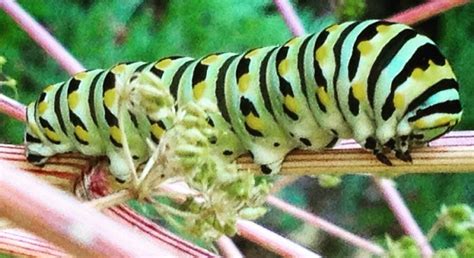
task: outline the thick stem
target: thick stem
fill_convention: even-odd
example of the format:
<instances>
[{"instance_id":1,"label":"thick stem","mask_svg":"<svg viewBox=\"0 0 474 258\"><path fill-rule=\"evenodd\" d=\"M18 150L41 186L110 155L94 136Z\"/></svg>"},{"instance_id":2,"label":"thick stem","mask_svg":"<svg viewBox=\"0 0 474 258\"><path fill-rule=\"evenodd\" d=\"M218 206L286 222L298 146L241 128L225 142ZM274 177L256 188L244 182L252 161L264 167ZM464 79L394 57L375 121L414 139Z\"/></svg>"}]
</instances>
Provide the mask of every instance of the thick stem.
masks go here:
<instances>
[{"instance_id":1,"label":"thick stem","mask_svg":"<svg viewBox=\"0 0 474 258\"><path fill-rule=\"evenodd\" d=\"M0 207L1 215L10 220L15 224L49 240L75 255L93 257L102 256L117 257L122 256L135 257L160 253L167 256L176 256L180 254L166 246L159 246L140 234L111 220L94 209L81 205L79 201L68 195L11 166L8 162L0 161L0 166L3 170L0 174Z\"/></svg>"}]
</instances>

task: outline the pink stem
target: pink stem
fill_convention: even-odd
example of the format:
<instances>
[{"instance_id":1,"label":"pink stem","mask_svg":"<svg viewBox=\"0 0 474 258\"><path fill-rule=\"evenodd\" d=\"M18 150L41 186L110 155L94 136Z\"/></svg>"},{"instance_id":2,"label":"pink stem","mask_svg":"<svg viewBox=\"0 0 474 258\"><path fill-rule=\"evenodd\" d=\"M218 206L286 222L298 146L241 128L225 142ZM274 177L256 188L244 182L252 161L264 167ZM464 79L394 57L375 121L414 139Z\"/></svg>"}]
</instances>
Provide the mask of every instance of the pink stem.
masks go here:
<instances>
[{"instance_id":1,"label":"pink stem","mask_svg":"<svg viewBox=\"0 0 474 258\"><path fill-rule=\"evenodd\" d=\"M16 23L28 33L31 38L32 38L52 57L69 73L72 74L85 70L85 69L63 46L42 26L31 17L22 7L12 0L0 0L0 7L15 20Z\"/></svg>"},{"instance_id":2,"label":"pink stem","mask_svg":"<svg viewBox=\"0 0 474 258\"><path fill-rule=\"evenodd\" d=\"M261 246L278 254L284 257L320 257L320 256L297 244L267 229L253 222L245 220L238 220L237 222L238 234Z\"/></svg>"},{"instance_id":3,"label":"pink stem","mask_svg":"<svg viewBox=\"0 0 474 258\"><path fill-rule=\"evenodd\" d=\"M380 256L384 254L384 249L378 245L345 230L315 215L294 206L276 197L272 196L268 196L267 201L268 203L285 212L292 215L297 218L299 218L309 224L321 229L329 234L339 238L355 246L368 251L376 255Z\"/></svg>"},{"instance_id":4,"label":"pink stem","mask_svg":"<svg viewBox=\"0 0 474 258\"><path fill-rule=\"evenodd\" d=\"M217 245L220 251L221 255L225 258L241 258L245 257L243 255L232 240L229 237L225 236L221 236L217 241Z\"/></svg>"},{"instance_id":5,"label":"pink stem","mask_svg":"<svg viewBox=\"0 0 474 258\"><path fill-rule=\"evenodd\" d=\"M78 256L89 257L105 256L110 257L137 257L160 254L164 256L177 256L178 254L167 249L159 247L143 234L139 234L131 228L119 224L92 208L84 206L77 200L61 191L46 184L20 170L15 168L5 161L0 161L0 166L3 170L0 174L0 214L15 224L51 241L69 252Z\"/></svg>"},{"instance_id":6,"label":"pink stem","mask_svg":"<svg viewBox=\"0 0 474 258\"><path fill-rule=\"evenodd\" d=\"M2 94L0 94L0 112L5 114L20 121L26 121L26 109L24 105Z\"/></svg>"},{"instance_id":7,"label":"pink stem","mask_svg":"<svg viewBox=\"0 0 474 258\"><path fill-rule=\"evenodd\" d=\"M424 4L419 5L413 8L408 9L386 19L389 21L402 23L409 24L413 24L422 21L439 14L444 12L455 7L460 6L466 4L470 2L469 0L431 0Z\"/></svg>"},{"instance_id":8,"label":"pink stem","mask_svg":"<svg viewBox=\"0 0 474 258\"><path fill-rule=\"evenodd\" d=\"M377 177L373 177L373 180L378 189L382 194L388 205L392 211L399 222L401 226L407 235L411 236L416 242L421 251L422 257L431 257L433 254L433 250L430 245L427 239L419 227L403 200L400 194L396 189L392 180L385 179Z\"/></svg>"},{"instance_id":9,"label":"pink stem","mask_svg":"<svg viewBox=\"0 0 474 258\"><path fill-rule=\"evenodd\" d=\"M276 5L284 20L293 35L298 36L304 35L306 33L304 27L298 17L294 9L291 4L288 0L273 0L274 4Z\"/></svg>"}]
</instances>

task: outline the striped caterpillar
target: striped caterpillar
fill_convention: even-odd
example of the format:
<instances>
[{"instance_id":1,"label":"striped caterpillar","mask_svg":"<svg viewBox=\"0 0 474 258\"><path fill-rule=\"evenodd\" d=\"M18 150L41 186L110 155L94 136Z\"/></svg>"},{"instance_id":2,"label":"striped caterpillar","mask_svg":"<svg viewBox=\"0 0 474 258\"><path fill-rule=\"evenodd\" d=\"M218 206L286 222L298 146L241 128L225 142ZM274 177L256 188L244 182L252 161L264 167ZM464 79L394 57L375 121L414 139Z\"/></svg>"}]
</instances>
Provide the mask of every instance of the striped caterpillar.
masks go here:
<instances>
[{"instance_id":1,"label":"striped caterpillar","mask_svg":"<svg viewBox=\"0 0 474 258\"><path fill-rule=\"evenodd\" d=\"M431 40L405 25L378 20L357 21L331 25L318 33L290 39L283 45L251 49L242 54L228 53L213 53L198 59L187 57L167 57L155 62L138 62L119 64L107 70L93 70L79 73L67 81L49 86L41 94L36 102L30 104L27 111L28 127L25 136L28 160L37 164L44 163L48 156L74 150L89 155L105 155L110 159L110 171L120 182L129 178L119 125L123 125L127 137L131 142L130 151L136 164L143 162L151 155L144 139L158 143L160 138L173 124L157 118L153 112L130 108L123 117L118 114L118 105L141 104L126 98L131 90L122 85L135 79L137 73L151 72L171 93L178 108L188 102L214 106L218 112L209 112L208 123L226 132L212 142L223 156L231 160L248 151L264 174L277 172L285 155L294 148L317 150L332 147L339 138L352 138L386 164L392 165L385 153L391 151L402 161L411 161L410 151L412 147L426 143L448 132L459 122L462 112L458 91L458 84L448 62Z\"/></svg>"}]
</instances>

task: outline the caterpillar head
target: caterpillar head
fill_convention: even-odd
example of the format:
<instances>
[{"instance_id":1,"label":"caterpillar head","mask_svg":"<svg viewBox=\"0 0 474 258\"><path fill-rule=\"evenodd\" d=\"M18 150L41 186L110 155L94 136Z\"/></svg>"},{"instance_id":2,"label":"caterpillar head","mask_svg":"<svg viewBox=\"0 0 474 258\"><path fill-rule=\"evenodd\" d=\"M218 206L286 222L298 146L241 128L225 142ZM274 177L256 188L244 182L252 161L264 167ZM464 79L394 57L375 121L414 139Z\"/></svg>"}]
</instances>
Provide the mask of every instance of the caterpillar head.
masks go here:
<instances>
[{"instance_id":1,"label":"caterpillar head","mask_svg":"<svg viewBox=\"0 0 474 258\"><path fill-rule=\"evenodd\" d=\"M441 110L442 113L436 113L421 117L415 120L411 124L413 129L411 135L411 142L414 146L418 145L422 145L440 137L446 133L452 130L459 122L462 114L462 111L459 100L449 105L445 103L446 107ZM453 113L445 113L443 112L450 112L453 111Z\"/></svg>"}]
</instances>

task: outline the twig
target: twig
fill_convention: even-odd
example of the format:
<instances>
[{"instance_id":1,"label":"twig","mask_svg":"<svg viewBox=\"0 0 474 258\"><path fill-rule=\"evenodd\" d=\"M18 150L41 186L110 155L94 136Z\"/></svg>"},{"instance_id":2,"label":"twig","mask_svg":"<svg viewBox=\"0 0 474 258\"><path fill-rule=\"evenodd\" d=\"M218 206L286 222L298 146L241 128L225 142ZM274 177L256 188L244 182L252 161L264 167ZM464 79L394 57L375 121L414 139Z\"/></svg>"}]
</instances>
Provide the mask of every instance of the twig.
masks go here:
<instances>
[{"instance_id":1,"label":"twig","mask_svg":"<svg viewBox=\"0 0 474 258\"><path fill-rule=\"evenodd\" d=\"M306 33L304 27L300 21L293 7L289 1L287 0L276 0L272 1L274 2L288 27L294 36L300 36L305 34Z\"/></svg>"},{"instance_id":2,"label":"twig","mask_svg":"<svg viewBox=\"0 0 474 258\"><path fill-rule=\"evenodd\" d=\"M398 211L393 213L399 222L404 231L415 240L421 251L422 257L432 257L433 251L428 241L412 216L409 210L406 206L402 198L399 193L394 186L394 182L391 180L384 179L376 177L373 177L375 184L386 200L390 198L390 202L387 203L392 211Z\"/></svg>"},{"instance_id":3,"label":"twig","mask_svg":"<svg viewBox=\"0 0 474 258\"><path fill-rule=\"evenodd\" d=\"M68 73L73 74L85 70L85 68L41 25L37 22L18 4L12 0L0 0L0 8L4 10L9 16L13 18L18 25L47 52L49 56L53 57Z\"/></svg>"},{"instance_id":4,"label":"twig","mask_svg":"<svg viewBox=\"0 0 474 258\"><path fill-rule=\"evenodd\" d=\"M238 230L238 234L252 241L267 249L274 251L276 253L285 257L321 257L314 253L275 233L257 224L250 221L244 220L238 220L237 223Z\"/></svg>"},{"instance_id":5,"label":"twig","mask_svg":"<svg viewBox=\"0 0 474 258\"><path fill-rule=\"evenodd\" d=\"M433 0L428 2L406 10L387 18L388 21L397 22L408 24L412 24L417 23L437 15L455 7L463 5L472 1L466 0Z\"/></svg>"},{"instance_id":6,"label":"twig","mask_svg":"<svg viewBox=\"0 0 474 258\"><path fill-rule=\"evenodd\" d=\"M13 118L23 122L26 121L26 109L24 105L0 93L0 113L3 113Z\"/></svg>"},{"instance_id":7,"label":"twig","mask_svg":"<svg viewBox=\"0 0 474 258\"><path fill-rule=\"evenodd\" d=\"M241 258L245 257L243 255L232 240L229 237L225 236L221 236L217 241L217 245L220 251L221 255L225 258Z\"/></svg>"},{"instance_id":8,"label":"twig","mask_svg":"<svg viewBox=\"0 0 474 258\"><path fill-rule=\"evenodd\" d=\"M309 224L321 229L329 234L339 238L348 243L360 248L368 251L375 255L382 256L385 250L380 246L345 230L315 215L305 211L290 204L278 198L273 196L267 197L267 202L275 207L304 221Z\"/></svg>"},{"instance_id":9,"label":"twig","mask_svg":"<svg viewBox=\"0 0 474 258\"><path fill-rule=\"evenodd\" d=\"M93 257L102 256L117 257L122 256L135 257L160 253L166 256L175 256L180 253L170 251L168 246L158 246L143 235L138 234L129 228L118 224L91 208L80 205L79 201L50 186L11 166L8 162L0 161L0 166L3 170L0 174L0 214L10 220L15 224L49 240L75 255ZM26 189L35 189L31 191Z\"/></svg>"}]
</instances>

